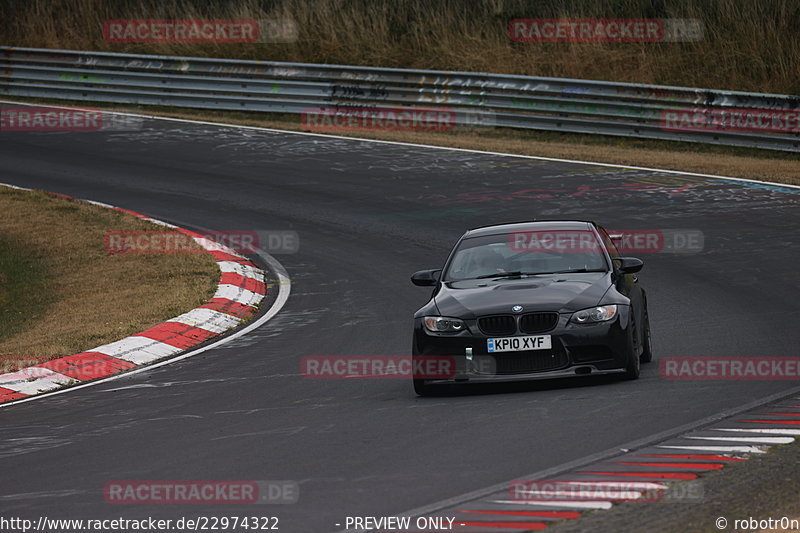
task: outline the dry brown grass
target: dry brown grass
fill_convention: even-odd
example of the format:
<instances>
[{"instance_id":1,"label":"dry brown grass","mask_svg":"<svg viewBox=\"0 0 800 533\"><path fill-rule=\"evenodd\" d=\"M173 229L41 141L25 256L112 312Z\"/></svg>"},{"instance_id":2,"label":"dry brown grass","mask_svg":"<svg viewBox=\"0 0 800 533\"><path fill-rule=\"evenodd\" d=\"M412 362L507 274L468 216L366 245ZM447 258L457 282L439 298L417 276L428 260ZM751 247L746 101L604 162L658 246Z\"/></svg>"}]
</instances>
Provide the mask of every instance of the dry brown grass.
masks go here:
<instances>
[{"instance_id":1,"label":"dry brown grass","mask_svg":"<svg viewBox=\"0 0 800 533\"><path fill-rule=\"evenodd\" d=\"M731 0L554 0L550 1L512 0L233 0L225 2L186 0L26 0L0 3L0 43L8 45L199 56L476 71L677 85L794 94L800 91L800 40L796 36L800 23L800 0L773 0L766 2ZM707 38L696 43L514 43L507 37L507 22L514 18L546 18L552 17L698 18L704 23ZM110 19L273 18L290 17L298 23L299 39L287 44L124 44L104 42L102 35L103 22Z\"/></svg>"},{"instance_id":2,"label":"dry brown grass","mask_svg":"<svg viewBox=\"0 0 800 533\"><path fill-rule=\"evenodd\" d=\"M103 234L110 230L159 230L165 229L123 213L38 192L18 191L0 187L0 238L9 245L0 250L0 254L17 254L16 259L29 265L31 290L21 292L8 307L0 306L0 320L8 320L10 315L16 314L13 326L0 339L0 365L5 371L16 363L46 360L83 351L125 337L192 309L213 295L220 274L213 258L207 253L146 255L128 254L109 255L103 248Z\"/></svg>"}]
</instances>

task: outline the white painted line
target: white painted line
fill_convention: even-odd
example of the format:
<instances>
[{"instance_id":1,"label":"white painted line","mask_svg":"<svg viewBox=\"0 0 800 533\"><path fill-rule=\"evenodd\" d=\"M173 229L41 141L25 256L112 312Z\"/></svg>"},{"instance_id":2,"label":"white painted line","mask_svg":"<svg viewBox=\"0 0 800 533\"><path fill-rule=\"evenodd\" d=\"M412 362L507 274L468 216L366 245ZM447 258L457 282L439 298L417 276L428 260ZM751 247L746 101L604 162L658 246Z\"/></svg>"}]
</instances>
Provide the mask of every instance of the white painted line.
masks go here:
<instances>
[{"instance_id":1,"label":"white painted line","mask_svg":"<svg viewBox=\"0 0 800 533\"><path fill-rule=\"evenodd\" d=\"M18 190L30 191L33 189L18 186L10 184L4 183L0 183L0 186L2 186Z\"/></svg>"},{"instance_id":2,"label":"white painted line","mask_svg":"<svg viewBox=\"0 0 800 533\"><path fill-rule=\"evenodd\" d=\"M490 503L503 504L510 504L538 506L548 507L563 508L588 509L594 509L598 510L603 509L610 509L612 506L612 502L608 501L587 501L565 502L535 502L508 500L490 500Z\"/></svg>"},{"instance_id":3,"label":"white painted line","mask_svg":"<svg viewBox=\"0 0 800 533\"><path fill-rule=\"evenodd\" d=\"M768 444L787 444L795 441L794 437L710 437L694 436L685 438L690 439L734 442L740 442Z\"/></svg>"},{"instance_id":4,"label":"white painted line","mask_svg":"<svg viewBox=\"0 0 800 533\"><path fill-rule=\"evenodd\" d=\"M47 368L34 366L25 368L15 372L0 375L0 387L6 388L24 394L37 394L41 391L44 391L59 387L75 380L70 377L54 371Z\"/></svg>"},{"instance_id":5,"label":"white painted line","mask_svg":"<svg viewBox=\"0 0 800 533\"><path fill-rule=\"evenodd\" d=\"M88 203L101 207L114 209L116 207L102 202L97 201L89 200L84 200Z\"/></svg>"},{"instance_id":6,"label":"white painted line","mask_svg":"<svg viewBox=\"0 0 800 533\"><path fill-rule=\"evenodd\" d=\"M157 225L172 228L174 229L179 227L172 224L152 218L148 217L143 217L142 220L153 223ZM103 204L98 203L98 204L103 205Z\"/></svg>"},{"instance_id":7,"label":"white painted line","mask_svg":"<svg viewBox=\"0 0 800 533\"><path fill-rule=\"evenodd\" d=\"M656 448L677 449L685 450L706 451L721 453L746 453L761 454L766 452L759 448L754 446L682 446L660 445Z\"/></svg>"},{"instance_id":8,"label":"white painted line","mask_svg":"<svg viewBox=\"0 0 800 533\"><path fill-rule=\"evenodd\" d=\"M750 183L800 190L800 185L795 185L751 179L674 170L635 166L619 164L536 156L451 147L394 141L370 139L337 135L240 125L227 123L175 118L143 114L112 111L101 111L107 114L194 124L233 128L271 133L335 139L356 142L361 142L460 152L545 161L626 169L642 171L667 173L720 180ZM54 106L9 100L0 100L1 103L64 109L91 110L87 108L71 106Z\"/></svg>"},{"instance_id":9,"label":"white painted line","mask_svg":"<svg viewBox=\"0 0 800 533\"><path fill-rule=\"evenodd\" d=\"M800 429L776 428L713 428L713 430L717 431L740 432L762 434L791 435L800 436Z\"/></svg>"},{"instance_id":10,"label":"white painted line","mask_svg":"<svg viewBox=\"0 0 800 533\"><path fill-rule=\"evenodd\" d=\"M588 495L598 490L602 490L602 497L613 499L638 499L642 497L642 493L635 490L621 489L615 489L610 488L580 488L572 490L567 489L563 490L550 490L516 491L516 494L531 496L540 496L560 498L560 501L566 500L573 501L587 501L588 497L583 499L579 496L582 492ZM544 502L549 500L540 500ZM524 499L524 496L520 499Z\"/></svg>"},{"instance_id":11,"label":"white painted line","mask_svg":"<svg viewBox=\"0 0 800 533\"><path fill-rule=\"evenodd\" d=\"M634 481L627 482L615 481L597 481L587 480L585 481L553 481L553 483L560 484L586 486L591 486L617 488L640 490L664 490L668 487L663 483Z\"/></svg>"},{"instance_id":12,"label":"white painted line","mask_svg":"<svg viewBox=\"0 0 800 533\"><path fill-rule=\"evenodd\" d=\"M215 310L204 308L197 308L172 319L168 322L175 322L187 325L187 326L196 327L219 334L235 327L241 322L241 319L232 316Z\"/></svg>"}]
</instances>

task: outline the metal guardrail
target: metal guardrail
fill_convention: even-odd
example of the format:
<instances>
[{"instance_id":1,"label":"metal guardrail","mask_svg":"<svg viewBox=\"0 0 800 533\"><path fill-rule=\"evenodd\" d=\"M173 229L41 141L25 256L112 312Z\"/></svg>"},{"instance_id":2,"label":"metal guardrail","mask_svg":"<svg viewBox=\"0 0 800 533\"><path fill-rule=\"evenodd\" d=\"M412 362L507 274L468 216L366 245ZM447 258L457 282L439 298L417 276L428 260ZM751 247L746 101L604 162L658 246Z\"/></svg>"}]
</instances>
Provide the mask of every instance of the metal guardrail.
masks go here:
<instances>
[{"instance_id":1,"label":"metal guardrail","mask_svg":"<svg viewBox=\"0 0 800 533\"><path fill-rule=\"evenodd\" d=\"M796 96L583 80L481 73L414 70L352 66L182 57L8 47L0 47L0 95L211 109L300 114L312 109L343 110L393 107L416 111L448 109L450 121L467 126L492 126L718 144L800 152L800 123L780 131L739 131L727 129L678 129L665 127L665 114L678 110L694 114L710 114L745 109L783 116L800 114L800 97Z\"/></svg>"}]
</instances>

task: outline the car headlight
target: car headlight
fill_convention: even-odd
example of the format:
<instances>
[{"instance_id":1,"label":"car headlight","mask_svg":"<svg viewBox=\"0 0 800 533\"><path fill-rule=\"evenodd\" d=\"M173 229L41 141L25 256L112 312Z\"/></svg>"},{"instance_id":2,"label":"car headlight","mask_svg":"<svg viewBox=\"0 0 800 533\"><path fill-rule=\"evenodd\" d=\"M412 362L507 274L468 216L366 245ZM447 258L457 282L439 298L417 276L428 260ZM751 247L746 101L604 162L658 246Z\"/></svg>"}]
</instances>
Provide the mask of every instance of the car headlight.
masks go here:
<instances>
[{"instance_id":1,"label":"car headlight","mask_svg":"<svg viewBox=\"0 0 800 533\"><path fill-rule=\"evenodd\" d=\"M423 318L423 323L428 331L439 333L456 333L466 329L465 323L461 320L456 318L433 316L428 316Z\"/></svg>"},{"instance_id":2,"label":"car headlight","mask_svg":"<svg viewBox=\"0 0 800 533\"><path fill-rule=\"evenodd\" d=\"M602 322L610 320L617 315L617 305L604 305L581 310L574 313L571 320L580 324Z\"/></svg>"}]
</instances>

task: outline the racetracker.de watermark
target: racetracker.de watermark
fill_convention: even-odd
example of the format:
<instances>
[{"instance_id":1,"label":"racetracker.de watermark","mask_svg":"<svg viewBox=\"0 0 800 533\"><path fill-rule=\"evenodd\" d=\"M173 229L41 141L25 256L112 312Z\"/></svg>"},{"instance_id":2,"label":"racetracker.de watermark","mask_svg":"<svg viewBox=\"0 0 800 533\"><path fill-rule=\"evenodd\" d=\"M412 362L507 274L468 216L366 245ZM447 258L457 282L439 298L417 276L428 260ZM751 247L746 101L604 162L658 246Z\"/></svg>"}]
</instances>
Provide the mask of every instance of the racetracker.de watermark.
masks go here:
<instances>
[{"instance_id":1,"label":"racetracker.de watermark","mask_svg":"<svg viewBox=\"0 0 800 533\"><path fill-rule=\"evenodd\" d=\"M711 110L691 108L666 109L661 112L660 125L663 130L670 131L723 131L746 132L778 133L795 134L800 132L800 109L763 109L741 108L720 108Z\"/></svg>"},{"instance_id":2,"label":"racetracker.de watermark","mask_svg":"<svg viewBox=\"0 0 800 533\"><path fill-rule=\"evenodd\" d=\"M530 18L528 19L511 19L508 24L508 38L516 42L558 43L571 42L594 43L606 43L610 42L627 43L690 42L703 40L705 31L702 22L697 19L616 18Z\"/></svg>"},{"instance_id":3,"label":"racetracker.de watermark","mask_svg":"<svg viewBox=\"0 0 800 533\"><path fill-rule=\"evenodd\" d=\"M0 375L4 375L4 382L8 384L16 382L21 385L31 380L54 378L54 371L72 380L86 381L113 374L135 367L131 362L97 353L90 352L48 361L36 359L8 359L0 362Z\"/></svg>"},{"instance_id":4,"label":"racetracker.de watermark","mask_svg":"<svg viewBox=\"0 0 800 533\"><path fill-rule=\"evenodd\" d=\"M0 108L0 132L80 132L103 131L137 131L142 129L143 118L125 115L104 113L100 110L90 109L78 109L47 107L4 107Z\"/></svg>"},{"instance_id":5,"label":"racetracker.de watermark","mask_svg":"<svg viewBox=\"0 0 800 533\"><path fill-rule=\"evenodd\" d=\"M173 231L164 230L144 231L112 230L104 233L104 250L109 254L182 254L205 253L204 248L200 247L191 235ZM299 251L299 234L292 230L210 230L202 233L193 234L198 238L205 239L205 243L227 248L242 254L254 253L258 250L276 254L292 254Z\"/></svg>"},{"instance_id":6,"label":"racetracker.de watermark","mask_svg":"<svg viewBox=\"0 0 800 533\"><path fill-rule=\"evenodd\" d=\"M678 253L695 253L702 252L704 247L704 235L702 231L691 229L624 229L620 230L609 230L609 235L614 245L621 254ZM588 253L601 250L600 244L594 232L586 230L535 230L531 231L519 231L508 234L508 246L514 253Z\"/></svg>"},{"instance_id":7,"label":"racetracker.de watermark","mask_svg":"<svg viewBox=\"0 0 800 533\"><path fill-rule=\"evenodd\" d=\"M663 379L675 380L800 380L800 357L732 357L666 357L659 359L660 374Z\"/></svg>"},{"instance_id":8,"label":"racetracker.de watermark","mask_svg":"<svg viewBox=\"0 0 800 533\"><path fill-rule=\"evenodd\" d=\"M511 501L520 502L629 501L643 503L663 502L668 503L696 503L704 500L704 488L700 480L670 485L661 482L632 480L612 481L517 479L511 482L508 487L508 495Z\"/></svg>"},{"instance_id":9,"label":"racetracker.de watermark","mask_svg":"<svg viewBox=\"0 0 800 533\"><path fill-rule=\"evenodd\" d=\"M106 21L103 26L103 37L106 42L115 43L289 43L297 41L298 29L294 20L286 18L274 19L167 19L119 19Z\"/></svg>"},{"instance_id":10,"label":"racetracker.de watermark","mask_svg":"<svg viewBox=\"0 0 800 533\"><path fill-rule=\"evenodd\" d=\"M420 131L448 131L455 128L457 121L456 113L452 110L443 108L419 109L384 107L337 107L335 108L309 108L301 111L301 127L313 131L350 130Z\"/></svg>"},{"instance_id":11,"label":"racetracker.de watermark","mask_svg":"<svg viewBox=\"0 0 800 533\"><path fill-rule=\"evenodd\" d=\"M284 504L293 504L299 500L299 484L295 481L284 480L278 481L259 480L239 481L188 481L184 480L146 481L114 480L106 483L103 490L104 500L111 504Z\"/></svg>"},{"instance_id":12,"label":"racetracker.de watermark","mask_svg":"<svg viewBox=\"0 0 800 533\"><path fill-rule=\"evenodd\" d=\"M497 365L491 356L476 356L461 366L454 356L445 356L427 355L413 358L406 356L306 356L301 359L301 374L308 379L405 379L409 378L433 380L447 380L452 379L469 366L470 371L493 374Z\"/></svg>"}]
</instances>

